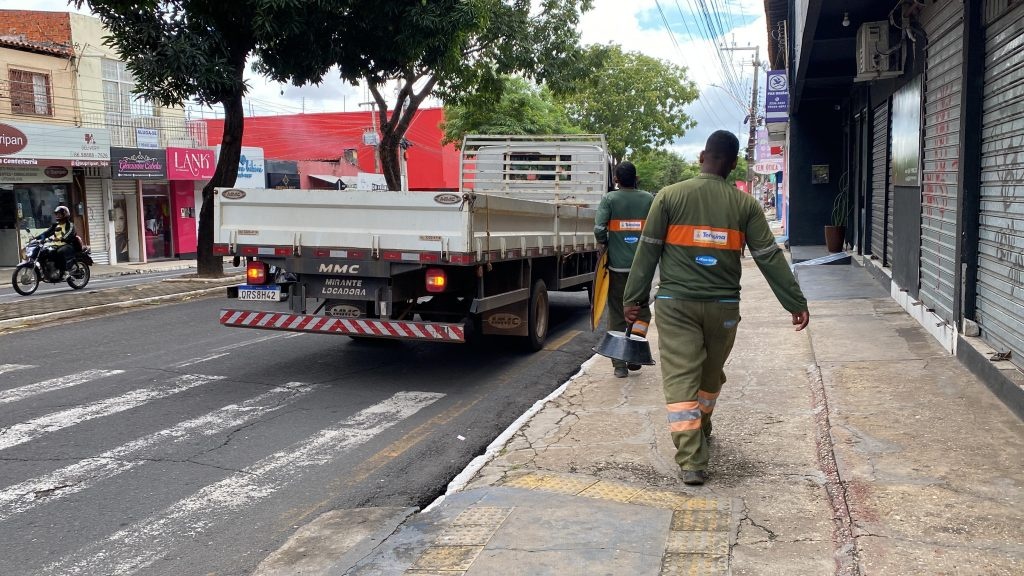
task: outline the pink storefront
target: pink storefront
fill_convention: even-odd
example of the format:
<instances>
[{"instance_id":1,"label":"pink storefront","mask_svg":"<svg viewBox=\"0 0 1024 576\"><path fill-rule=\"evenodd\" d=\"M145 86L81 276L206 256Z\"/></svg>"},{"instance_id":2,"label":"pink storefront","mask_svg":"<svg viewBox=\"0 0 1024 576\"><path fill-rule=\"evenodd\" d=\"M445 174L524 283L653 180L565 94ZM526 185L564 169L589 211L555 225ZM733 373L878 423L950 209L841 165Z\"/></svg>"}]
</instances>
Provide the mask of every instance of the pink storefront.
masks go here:
<instances>
[{"instance_id":1,"label":"pink storefront","mask_svg":"<svg viewBox=\"0 0 1024 576\"><path fill-rule=\"evenodd\" d=\"M167 148L167 170L170 189L171 217L173 221L175 256L181 259L195 258L197 251L197 225L200 207L196 205L196 197L202 197L195 192L201 189L213 176L216 164L214 151L207 149L177 148Z\"/></svg>"}]
</instances>

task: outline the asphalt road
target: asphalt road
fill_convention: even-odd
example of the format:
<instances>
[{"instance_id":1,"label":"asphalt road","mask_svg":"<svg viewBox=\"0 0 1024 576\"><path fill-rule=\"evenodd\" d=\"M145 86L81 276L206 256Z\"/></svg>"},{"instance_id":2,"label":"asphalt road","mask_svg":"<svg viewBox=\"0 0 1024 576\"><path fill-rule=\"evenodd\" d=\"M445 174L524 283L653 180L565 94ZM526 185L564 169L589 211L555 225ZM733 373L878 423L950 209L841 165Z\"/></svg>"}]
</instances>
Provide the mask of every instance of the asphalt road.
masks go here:
<instances>
[{"instance_id":1,"label":"asphalt road","mask_svg":"<svg viewBox=\"0 0 1024 576\"><path fill-rule=\"evenodd\" d=\"M344 337L221 328L216 312L226 301L213 298L0 335L0 573L6 575L47 574L247 574L303 524L332 509L372 506L423 506L442 493L451 478L525 410L576 372L598 337L590 332L585 293L552 294L552 328L548 349L530 355L502 340L480 347L423 343L359 343Z\"/></svg>"}]
</instances>

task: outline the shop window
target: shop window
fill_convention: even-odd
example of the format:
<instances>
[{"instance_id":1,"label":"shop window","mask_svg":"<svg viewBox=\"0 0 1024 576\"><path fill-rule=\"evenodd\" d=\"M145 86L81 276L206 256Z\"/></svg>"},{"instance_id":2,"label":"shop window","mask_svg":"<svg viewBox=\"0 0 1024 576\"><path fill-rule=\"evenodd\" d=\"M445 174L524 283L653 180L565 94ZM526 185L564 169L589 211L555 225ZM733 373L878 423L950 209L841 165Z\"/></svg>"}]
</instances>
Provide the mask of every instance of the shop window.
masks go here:
<instances>
[{"instance_id":1,"label":"shop window","mask_svg":"<svg viewBox=\"0 0 1024 576\"><path fill-rule=\"evenodd\" d=\"M53 116L52 97L49 74L13 69L9 69L9 75L12 113L16 114L46 116Z\"/></svg>"}]
</instances>

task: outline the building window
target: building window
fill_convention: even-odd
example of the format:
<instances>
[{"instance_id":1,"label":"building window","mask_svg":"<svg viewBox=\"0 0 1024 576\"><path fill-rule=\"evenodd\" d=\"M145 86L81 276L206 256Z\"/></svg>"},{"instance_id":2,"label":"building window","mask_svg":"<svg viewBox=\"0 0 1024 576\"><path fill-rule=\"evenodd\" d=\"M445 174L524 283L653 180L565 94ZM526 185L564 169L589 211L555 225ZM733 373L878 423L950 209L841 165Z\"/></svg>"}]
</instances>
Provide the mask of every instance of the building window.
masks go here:
<instances>
[{"instance_id":1,"label":"building window","mask_svg":"<svg viewBox=\"0 0 1024 576\"><path fill-rule=\"evenodd\" d=\"M108 59L102 59L102 69L105 110L109 113L138 116L154 116L154 109L152 102L135 94L135 82L133 77L124 62Z\"/></svg>"},{"instance_id":2,"label":"building window","mask_svg":"<svg viewBox=\"0 0 1024 576\"><path fill-rule=\"evenodd\" d=\"M48 116L53 116L52 98L49 74L10 69L9 73L12 113L17 114Z\"/></svg>"}]
</instances>

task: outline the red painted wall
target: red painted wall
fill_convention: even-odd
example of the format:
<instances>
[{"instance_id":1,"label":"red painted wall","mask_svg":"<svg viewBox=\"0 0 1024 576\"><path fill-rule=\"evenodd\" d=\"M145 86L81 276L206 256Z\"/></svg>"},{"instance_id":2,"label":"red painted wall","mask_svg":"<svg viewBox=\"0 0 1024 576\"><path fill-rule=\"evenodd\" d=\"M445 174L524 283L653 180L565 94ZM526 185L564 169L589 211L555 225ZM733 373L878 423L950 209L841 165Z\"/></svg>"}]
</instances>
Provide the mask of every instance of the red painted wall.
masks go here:
<instances>
[{"instance_id":1,"label":"red painted wall","mask_svg":"<svg viewBox=\"0 0 1024 576\"><path fill-rule=\"evenodd\" d=\"M358 156L359 171L376 173L374 147L362 145L363 132L374 125L370 111L348 112L246 117L242 145L263 148L266 159L339 162L339 169L346 170L344 158L345 149L356 149ZM459 154L455 146L441 146L442 133L439 126L443 118L443 108L428 108L418 111L411 124L406 137L412 144L407 153L410 190L454 190L458 188ZM223 120L206 120L209 146L220 144L223 129ZM308 172L330 174L335 172ZM307 183L304 173L302 183Z\"/></svg>"}]
</instances>

